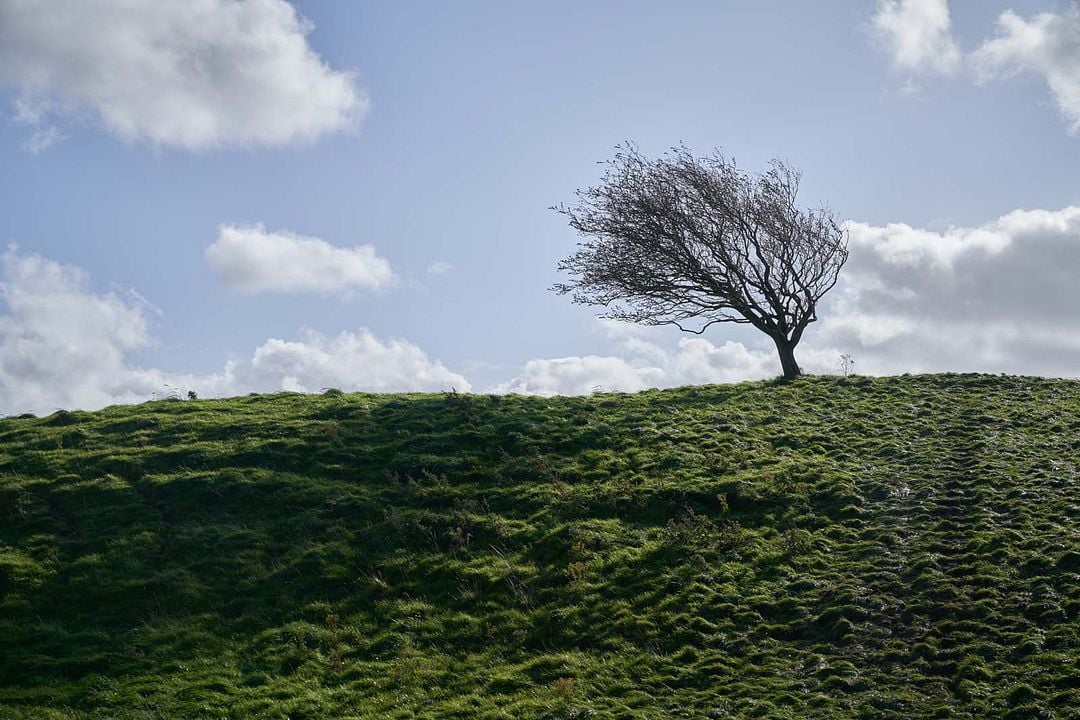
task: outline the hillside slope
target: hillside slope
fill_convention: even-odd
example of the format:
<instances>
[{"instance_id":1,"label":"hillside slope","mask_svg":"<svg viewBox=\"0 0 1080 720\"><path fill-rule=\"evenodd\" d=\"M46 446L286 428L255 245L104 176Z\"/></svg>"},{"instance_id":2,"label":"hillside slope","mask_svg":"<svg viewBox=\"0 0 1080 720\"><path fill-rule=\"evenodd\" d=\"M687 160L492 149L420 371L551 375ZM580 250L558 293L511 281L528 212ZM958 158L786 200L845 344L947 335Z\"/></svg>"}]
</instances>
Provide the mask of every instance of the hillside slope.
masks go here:
<instances>
[{"instance_id":1,"label":"hillside slope","mask_svg":"<svg viewBox=\"0 0 1080 720\"><path fill-rule=\"evenodd\" d=\"M1080 718L1080 383L1008 377L943 375L887 378L825 378L558 399L453 395L278 394L217 401L168 402L0 421L0 715L5 718L473 718L853 718Z\"/></svg>"}]
</instances>

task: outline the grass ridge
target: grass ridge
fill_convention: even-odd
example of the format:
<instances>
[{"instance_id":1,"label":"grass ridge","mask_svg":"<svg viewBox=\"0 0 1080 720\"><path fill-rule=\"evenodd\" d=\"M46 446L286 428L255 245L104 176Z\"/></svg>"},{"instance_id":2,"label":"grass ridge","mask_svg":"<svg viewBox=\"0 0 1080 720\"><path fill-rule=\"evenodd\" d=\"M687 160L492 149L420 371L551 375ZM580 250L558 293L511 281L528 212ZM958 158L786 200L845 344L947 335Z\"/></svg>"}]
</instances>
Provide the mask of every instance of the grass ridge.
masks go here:
<instances>
[{"instance_id":1,"label":"grass ridge","mask_svg":"<svg viewBox=\"0 0 1080 720\"><path fill-rule=\"evenodd\" d=\"M0 420L0 715L6 718L525 718L983 718L1080 718L1080 529L1080 382L1023 377L950 374L877 378L819 377L572 398L435 394L273 394L218 400L159 402Z\"/></svg>"}]
</instances>

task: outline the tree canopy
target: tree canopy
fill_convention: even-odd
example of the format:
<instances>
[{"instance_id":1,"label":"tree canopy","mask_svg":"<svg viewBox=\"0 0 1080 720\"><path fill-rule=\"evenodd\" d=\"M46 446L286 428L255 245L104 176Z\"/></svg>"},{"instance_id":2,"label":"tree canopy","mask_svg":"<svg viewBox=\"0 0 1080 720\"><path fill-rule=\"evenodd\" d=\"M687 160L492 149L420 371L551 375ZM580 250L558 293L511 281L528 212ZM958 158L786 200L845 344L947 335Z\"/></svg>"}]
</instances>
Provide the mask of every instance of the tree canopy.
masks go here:
<instances>
[{"instance_id":1,"label":"tree canopy","mask_svg":"<svg viewBox=\"0 0 1080 720\"><path fill-rule=\"evenodd\" d=\"M801 209L796 203L801 174L782 160L773 160L763 172L749 175L718 151L699 157L682 145L658 158L647 158L632 144L619 147L598 185L577 192L575 203L555 207L586 240L558 267L572 278L553 289L580 304L605 306L603 317L649 325L673 325L686 332L702 333L713 324L727 322L750 324L769 336L776 343L785 378L800 374L793 352L808 325L817 320L817 303L835 284L848 255L846 232L829 208Z\"/></svg>"}]
</instances>

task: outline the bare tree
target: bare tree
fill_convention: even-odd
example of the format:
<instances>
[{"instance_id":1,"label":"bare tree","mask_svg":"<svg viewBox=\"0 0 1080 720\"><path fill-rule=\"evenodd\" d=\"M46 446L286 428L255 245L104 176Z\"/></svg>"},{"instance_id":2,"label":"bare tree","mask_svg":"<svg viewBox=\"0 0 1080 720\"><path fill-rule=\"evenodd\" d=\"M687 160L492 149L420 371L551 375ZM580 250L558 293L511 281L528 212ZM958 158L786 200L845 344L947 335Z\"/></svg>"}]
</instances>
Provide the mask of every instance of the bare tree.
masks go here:
<instances>
[{"instance_id":1,"label":"bare tree","mask_svg":"<svg viewBox=\"0 0 1080 720\"><path fill-rule=\"evenodd\" d=\"M671 325L699 335L716 322L749 323L770 337L776 345L785 379L801 374L793 352L808 325L816 320L817 301L834 286L848 255L846 233L829 209L804 210L795 206L800 174L782 161L774 159L763 173L748 175L718 151L700 158L681 145L657 159L646 158L634 145L618 146L598 186L578 191L576 204L555 207L586 240L558 267L571 275L571 281L553 286L559 294L571 294L575 303L607 307L601 317L652 325Z\"/></svg>"}]
</instances>

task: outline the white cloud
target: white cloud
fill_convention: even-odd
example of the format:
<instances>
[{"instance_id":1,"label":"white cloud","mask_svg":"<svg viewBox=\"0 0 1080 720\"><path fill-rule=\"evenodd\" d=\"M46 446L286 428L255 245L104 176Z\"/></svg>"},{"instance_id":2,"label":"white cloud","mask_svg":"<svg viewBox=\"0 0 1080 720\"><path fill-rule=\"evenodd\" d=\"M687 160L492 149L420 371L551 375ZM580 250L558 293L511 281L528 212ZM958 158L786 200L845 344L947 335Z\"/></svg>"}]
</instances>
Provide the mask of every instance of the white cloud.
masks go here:
<instances>
[{"instance_id":1,"label":"white cloud","mask_svg":"<svg viewBox=\"0 0 1080 720\"><path fill-rule=\"evenodd\" d=\"M776 376L780 369L776 354L772 351L751 351L741 343L727 341L719 347L702 338L684 338L679 341L678 350L672 357L668 372L672 383L677 385L734 382L751 379L759 379Z\"/></svg>"},{"instance_id":2,"label":"white cloud","mask_svg":"<svg viewBox=\"0 0 1080 720\"><path fill-rule=\"evenodd\" d=\"M428 274L438 275L446 273L454 269L454 264L444 261L438 261L429 265L426 270Z\"/></svg>"},{"instance_id":3,"label":"white cloud","mask_svg":"<svg viewBox=\"0 0 1080 720\"><path fill-rule=\"evenodd\" d=\"M1073 133L1080 133L1080 7L1075 7L1064 14L1040 13L1027 20L1012 11L1005 11L998 19L998 35L982 44L971 56L972 64L980 79L984 81L1000 76L1024 72L1036 74L1045 80L1061 112Z\"/></svg>"},{"instance_id":4,"label":"white cloud","mask_svg":"<svg viewBox=\"0 0 1080 720\"><path fill-rule=\"evenodd\" d=\"M1004 11L997 19L997 34L966 55L960 51L953 37L947 0L880 0L877 12L872 19L875 35L886 47L896 68L915 76L935 73L952 74L959 71L981 83L1023 73L1041 77L1046 83L1071 132L1080 134L1080 5L1075 4L1062 13L1043 12L1026 19L1012 10Z\"/></svg>"},{"instance_id":5,"label":"white cloud","mask_svg":"<svg viewBox=\"0 0 1080 720\"><path fill-rule=\"evenodd\" d=\"M291 292L342 293L359 288L379 291L388 287L395 281L389 262L377 254L372 244L347 248L337 247L319 238L302 236L288 231L267 232L262 225L237 226L221 225L217 240L206 249L205 257L227 285L244 292L253 293L270 291Z\"/></svg>"},{"instance_id":6,"label":"white cloud","mask_svg":"<svg viewBox=\"0 0 1080 720\"><path fill-rule=\"evenodd\" d=\"M303 341L268 340L257 349L249 361L230 364L216 387L214 378L205 379L207 385L218 394L232 394L257 390L280 389L300 391L316 391L329 387L377 392L468 390L472 388L464 376L450 371L441 362L431 360L419 347L405 340L393 338L383 341L366 329L355 332L343 332L333 338L309 331Z\"/></svg>"},{"instance_id":7,"label":"white cloud","mask_svg":"<svg viewBox=\"0 0 1080 720\"><path fill-rule=\"evenodd\" d=\"M0 0L0 81L20 89L15 115L23 122L43 123L47 117L88 113L121 138L197 150L227 145L271 146L312 140L325 133L347 129L367 111L367 99L357 90L352 73L331 70L306 42L312 25L283 0L83 0L58 3L45 0Z\"/></svg>"},{"instance_id":8,"label":"white cloud","mask_svg":"<svg viewBox=\"0 0 1080 720\"><path fill-rule=\"evenodd\" d=\"M994 254L1003 251L1010 243L1009 235L1001 228L995 226L980 228L951 228L943 233L914 228L904 223L891 223L884 227L873 227L864 223L850 222L846 225L852 246L870 249L881 261L898 266L929 266L939 269L950 269L958 257L975 252Z\"/></svg>"},{"instance_id":9,"label":"white cloud","mask_svg":"<svg viewBox=\"0 0 1080 720\"><path fill-rule=\"evenodd\" d=\"M912 73L933 72L947 74L955 72L961 65L961 54L952 36L950 15L947 0L880 0L877 11L872 20L876 36L886 45L895 68Z\"/></svg>"},{"instance_id":10,"label":"white cloud","mask_svg":"<svg viewBox=\"0 0 1080 720\"><path fill-rule=\"evenodd\" d=\"M64 266L37 256L22 254L12 246L0 258L0 295L8 311L0 317L0 411L8 413L27 411L43 412L70 407L99 407L109 403L146 399L157 387L156 380L126 366L126 355L150 342L144 304L135 296L115 293L95 294L87 291L85 275L76 268Z\"/></svg>"},{"instance_id":11,"label":"white cloud","mask_svg":"<svg viewBox=\"0 0 1080 720\"><path fill-rule=\"evenodd\" d=\"M1068 207L1058 211L1017 210L979 227L953 228L940 234L899 224L876 227L860 223L850 223L851 254L837 290L827 297L821 313L823 319L815 339L854 354L862 371L877 373L933 371L982 371L1074 376L1080 373L1080 288L1080 207Z\"/></svg>"},{"instance_id":12,"label":"white cloud","mask_svg":"<svg viewBox=\"0 0 1080 720\"><path fill-rule=\"evenodd\" d=\"M465 377L450 370L437 360L432 360L421 348L406 340L397 338L381 339L365 328L355 332L345 330L334 337L308 330L300 340L269 339L256 348L249 358L228 361L218 373L195 375L154 370L151 374L158 379L157 390L165 384L195 391L203 398L234 396L254 392L292 391L297 392L319 392L327 388L336 388L346 391L393 392L471 390L471 385ZM145 394L137 400L149 399Z\"/></svg>"},{"instance_id":13,"label":"white cloud","mask_svg":"<svg viewBox=\"0 0 1080 720\"><path fill-rule=\"evenodd\" d=\"M665 372L659 367L637 366L619 357L589 355L582 357L575 356L550 359L530 359L517 376L496 388L494 392L548 395L575 395L588 394L595 391L614 392L634 392L662 385Z\"/></svg>"},{"instance_id":14,"label":"white cloud","mask_svg":"<svg viewBox=\"0 0 1080 720\"><path fill-rule=\"evenodd\" d=\"M747 349L742 343L728 341L719 347L703 338L681 338L674 352L647 338L656 337L659 332L604 320L607 334L616 341L621 356L576 356L548 359L534 359L527 362L516 377L494 388L495 392L547 395L582 395L596 391L615 392L634 392L646 389L688 385L731 382L770 377L778 374L779 365L773 352Z\"/></svg>"},{"instance_id":15,"label":"white cloud","mask_svg":"<svg viewBox=\"0 0 1080 720\"><path fill-rule=\"evenodd\" d=\"M343 332L333 337L310 332L300 340L269 339L257 348L248 359L228 362L219 373L196 375L136 367L130 355L152 343L148 316L152 309L135 291L96 293L89 289L84 272L11 247L0 258L0 298L7 310L0 317L0 413L47 413L59 408L92 409L115 403L141 402L161 394L165 385L194 390L203 397L283 390L317 391L330 386L345 390L388 391L471 389L467 380L404 339L379 339L369 331Z\"/></svg>"}]
</instances>

